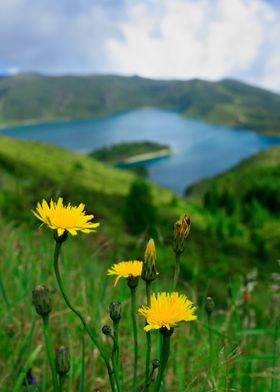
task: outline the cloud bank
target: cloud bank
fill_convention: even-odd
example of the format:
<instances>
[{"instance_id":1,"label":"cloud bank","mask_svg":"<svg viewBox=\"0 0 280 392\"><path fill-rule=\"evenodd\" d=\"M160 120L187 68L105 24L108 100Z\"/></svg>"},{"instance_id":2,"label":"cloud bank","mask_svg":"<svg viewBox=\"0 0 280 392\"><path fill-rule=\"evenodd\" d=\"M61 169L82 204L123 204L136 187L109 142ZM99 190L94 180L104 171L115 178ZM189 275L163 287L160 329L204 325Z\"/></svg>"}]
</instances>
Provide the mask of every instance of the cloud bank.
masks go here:
<instances>
[{"instance_id":1,"label":"cloud bank","mask_svg":"<svg viewBox=\"0 0 280 392\"><path fill-rule=\"evenodd\" d=\"M116 73L128 75L136 74L146 77L179 79L200 78L215 80L227 77L233 77L280 92L280 27L279 23L280 9L277 2L265 0L107 0L100 1L88 0L0 0L0 72L34 71L52 74L75 73Z\"/></svg>"}]
</instances>

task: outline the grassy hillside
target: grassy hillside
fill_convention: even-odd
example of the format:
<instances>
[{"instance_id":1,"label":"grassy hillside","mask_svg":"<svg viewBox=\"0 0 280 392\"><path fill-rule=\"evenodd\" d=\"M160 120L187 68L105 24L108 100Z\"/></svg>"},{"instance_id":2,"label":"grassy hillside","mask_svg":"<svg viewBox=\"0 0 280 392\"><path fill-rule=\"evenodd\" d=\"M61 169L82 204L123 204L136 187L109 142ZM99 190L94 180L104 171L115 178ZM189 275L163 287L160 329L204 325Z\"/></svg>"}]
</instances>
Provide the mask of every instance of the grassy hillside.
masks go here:
<instances>
[{"instance_id":1,"label":"grassy hillside","mask_svg":"<svg viewBox=\"0 0 280 392\"><path fill-rule=\"evenodd\" d=\"M91 158L37 142L24 142L0 137L0 301L0 390L51 392L51 381L43 346L41 323L32 306L30 294L35 285L46 284L54 291L50 327L55 347L62 344L71 347L71 370L66 382L68 391L79 391L82 371L81 358L84 358L86 385L84 391L100 388L104 391L110 391L101 358L82 332L79 322L67 308L58 292L51 261L54 244L51 230L44 228L38 229L39 223L31 212L39 199L62 196L73 203L85 202L87 211L95 214L95 220L102 223L97 233L69 238L63 246L62 271L67 293L98 334L102 325L110 323L107 311L109 303L113 300L121 301L123 308L120 332L121 352L125 378L125 392L130 390L132 378L133 347L129 313L129 292L123 278L114 289L112 279L106 276L106 269L116 261L142 258L148 234L132 235L122 218L128 192L136 177L132 174L105 166ZM158 278L153 284L153 290L169 290L174 263L174 257L171 249L173 226L179 215L186 212L191 216L192 226L181 262L181 274L179 290L188 294L198 307L198 321L189 327L180 326L173 335L165 389L171 392L202 391L213 390L213 382L219 390L238 390L262 392L269 389L274 377L272 370L276 365L274 329L278 315L274 297L269 285L270 273L279 268L275 261L279 254L279 248L277 216L265 211L261 218L263 233L273 233L267 241L266 253L261 253L257 242L251 241L252 225L240 219L240 215L228 213L223 207L219 212L214 204L206 206L176 197L172 192L148 182L157 212L157 228L156 237ZM204 311L204 300L207 295L213 295L217 307L212 316L212 350L209 351L207 316ZM244 302L244 276L257 266L260 276L256 290L250 290L250 301ZM37 385L26 388L20 384L13 389L27 363L37 380ZM143 375L146 343L143 333L144 322L139 319L139 375ZM159 342L152 332L152 359L159 356ZM138 305L144 302L145 290L141 281L137 296ZM110 341L103 336L103 343L110 349ZM85 351L82 357L82 340L85 339ZM255 208L253 216L258 217L259 210ZM209 362L214 365L209 374Z\"/></svg>"},{"instance_id":2,"label":"grassy hillside","mask_svg":"<svg viewBox=\"0 0 280 392\"><path fill-rule=\"evenodd\" d=\"M263 260L266 265L273 262L278 259L280 248L280 232L279 228L280 208L280 196L279 192L280 184L280 148L277 146L262 152L261 152L243 162L231 170L212 179L202 181L194 185L188 189L187 196L192 200L199 203L205 208L215 214L223 214L233 221L237 221L247 226L249 234L250 242L256 246L256 256Z\"/></svg>"},{"instance_id":3,"label":"grassy hillside","mask_svg":"<svg viewBox=\"0 0 280 392\"><path fill-rule=\"evenodd\" d=\"M1 179L0 212L5 220L10 219L19 225L29 223L34 228L36 224L30 212L38 200L44 198L48 199L62 195L68 200L72 200L76 202L85 202L89 210L96 215L98 220L102 220L102 232L104 241L112 242L110 237L115 236L114 246L121 252L128 247L135 248L136 256L140 241L145 241L145 232L140 239L130 235L124 236L120 234L127 229L123 220L123 212L127 195L132 184L137 177L135 174L107 166L89 157L64 150L60 148L33 141L18 141L4 137L0 137L0 169ZM251 228L237 215L224 214L224 210L213 209L208 205L201 205L201 189L198 197L194 201L181 199L168 190L148 182L151 189L153 199L158 212L157 235L163 246L163 253L166 253L165 244L170 244L173 224L181 213L187 212L192 218L191 240L188 247L188 257L184 260L183 272L190 277L194 274L193 264L199 269L211 265L211 275L216 279L223 276L229 272L239 274L256 265L256 249L254 244L250 242ZM260 178L262 168L256 168L256 174L252 174L251 167L244 176L237 171L230 172L223 178L217 180L223 190L225 185L228 190L234 194L234 198L239 199L240 195L238 188L241 181L248 184L255 184L256 179ZM267 256L267 263L275 257L278 251L279 242L277 237ZM264 222L269 228L278 223L271 215L265 215ZM274 165L271 173L277 175L279 167ZM267 180L274 184L274 178L266 176ZM240 258L246 259L246 266L241 262ZM202 274L199 278L202 282L206 277ZM223 241L219 240L222 231ZM240 189L248 189L242 185ZM263 156L270 155L268 151ZM214 267L213 257L216 261ZM270 151L276 152L277 148ZM110 246L108 252L112 252Z\"/></svg>"},{"instance_id":4,"label":"grassy hillside","mask_svg":"<svg viewBox=\"0 0 280 392\"><path fill-rule=\"evenodd\" d=\"M182 81L164 81L145 79L137 77L103 76L72 76L50 77L38 75L21 74L14 76L0 78L0 123L12 123L26 121L50 121L56 119L81 118L89 118L133 109L148 106L175 110L186 116L202 119L213 123L222 124L238 127L247 127L266 134L280 134L280 116L279 112L280 96L267 91L232 80L224 80L220 82L210 82L198 80Z\"/></svg>"}]
</instances>

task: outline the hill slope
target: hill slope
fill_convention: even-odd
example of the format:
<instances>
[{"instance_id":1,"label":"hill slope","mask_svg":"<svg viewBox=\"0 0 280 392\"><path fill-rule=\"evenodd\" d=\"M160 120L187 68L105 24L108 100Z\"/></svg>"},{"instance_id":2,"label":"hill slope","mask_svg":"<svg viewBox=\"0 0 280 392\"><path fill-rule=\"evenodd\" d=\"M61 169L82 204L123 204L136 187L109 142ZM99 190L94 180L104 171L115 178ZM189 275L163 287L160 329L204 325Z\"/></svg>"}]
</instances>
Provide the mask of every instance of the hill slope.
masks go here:
<instances>
[{"instance_id":1,"label":"hill slope","mask_svg":"<svg viewBox=\"0 0 280 392\"><path fill-rule=\"evenodd\" d=\"M256 256L265 264L267 262L274 262L279 258L280 240L279 220L280 216L280 147L276 146L263 152L261 152L243 162L227 172L211 179L205 180L193 185L187 192L188 197L194 201L202 204L202 206L216 216L221 214L234 222L245 225L248 231L248 239L256 248ZM225 230L225 226L221 224L220 231Z\"/></svg>"},{"instance_id":2,"label":"hill slope","mask_svg":"<svg viewBox=\"0 0 280 392\"><path fill-rule=\"evenodd\" d=\"M111 257L113 253L121 257L129 251L130 257L139 257L139 245L148 238L146 234L135 236L129 234L122 218L127 194L135 178L134 174L109 167L91 158L37 142L21 141L0 137L0 174L1 182L0 205L0 221L21 227L23 225L36 231L37 223L30 212L38 200L64 196L65 200L76 203L85 202L88 211L94 213L98 221L102 222L98 237L103 244L107 244L102 253L104 259ZM160 249L162 259L167 261L161 267L167 271L172 269L172 254L170 247L174 223L182 213L190 214L192 221L192 227L186 251L182 261L183 276L190 278L201 269L198 280L204 282L211 278L215 284L214 292L219 289L217 282L228 274L239 274L258 264L264 255L256 256L258 251L255 244L251 242L252 228L235 214L231 215L207 206L202 207L197 203L177 197L170 191L150 183L153 199L158 212L157 231L158 240L161 244ZM265 256L266 261L273 268L272 262L278 253L279 242L268 239L269 251ZM267 213L262 220L269 230L277 224L277 220Z\"/></svg>"},{"instance_id":3,"label":"hill slope","mask_svg":"<svg viewBox=\"0 0 280 392\"><path fill-rule=\"evenodd\" d=\"M50 288L52 293L52 311L50 319L50 332L55 349L63 344L71 349L71 366L66 386L75 391L81 383L83 357L85 365L86 390L109 390L103 362L83 331L79 320L69 311L57 289L52 263L54 243L52 231L46 228L38 229L39 222L30 211L39 199L62 196L73 203L85 202L87 212L93 212L101 225L93 235L78 234L77 238L70 236L63 245L60 263L66 293L74 307L79 309L110 353L112 349L112 342L101 335L101 326L112 324L108 314L108 305L113 301L121 301L122 309L119 340L124 370L124 391L130 390L133 368L133 342L131 328L131 310L127 283L124 278L113 288L113 278L106 276L107 268L117 261L142 257L147 238L144 233L135 237L128 233L122 219L122 210L129 187L135 177L131 174L107 167L93 159L40 143L18 141L0 137L0 296L1 300L0 315L0 365L1 391L27 389L53 391L45 355L41 322L32 305L31 290L40 283ZM160 276L152 284L153 292L170 290L175 255L171 251L173 224L180 213L187 212L191 215L192 225L185 252L181 256L180 292L187 294L197 307L198 320L187 329L183 325L177 328L172 339L173 353L168 360L169 365L166 387L169 392L182 390L205 391L205 386L210 384L207 377L209 357L209 326L204 308L206 295L214 296L215 306L210 325L213 339L213 355L217 360L213 370L220 387L227 388L232 376L234 389L261 391L270 390L272 351L275 346L275 325L278 319L278 299L267 284L268 273L274 270L275 254L279 254L279 245L270 239L271 248L265 259L256 256L256 245L250 242L250 230L235 217L210 210L176 197L170 191L150 184L158 210L157 267ZM257 266L260 272L257 288L245 296L242 275ZM143 319L137 318L139 337L139 363L145 364L146 344ZM140 280L137 290L137 306L146 302L145 283ZM21 386L27 370L36 380L35 388ZM152 335L152 358L157 358L159 353L155 331ZM263 221L273 229L274 220L268 215L263 215Z\"/></svg>"},{"instance_id":4,"label":"hill slope","mask_svg":"<svg viewBox=\"0 0 280 392\"><path fill-rule=\"evenodd\" d=\"M165 81L145 79L137 77L104 76L70 76L52 77L28 74L22 74L14 76L0 78L0 123L12 123L26 121L50 121L55 119L82 118L88 118L148 106L175 110L187 116L205 120L210 122L238 127L247 127L262 133L273 134L280 134L280 96L276 94L232 80L226 80L219 82L210 82L198 80L182 81Z\"/></svg>"}]
</instances>

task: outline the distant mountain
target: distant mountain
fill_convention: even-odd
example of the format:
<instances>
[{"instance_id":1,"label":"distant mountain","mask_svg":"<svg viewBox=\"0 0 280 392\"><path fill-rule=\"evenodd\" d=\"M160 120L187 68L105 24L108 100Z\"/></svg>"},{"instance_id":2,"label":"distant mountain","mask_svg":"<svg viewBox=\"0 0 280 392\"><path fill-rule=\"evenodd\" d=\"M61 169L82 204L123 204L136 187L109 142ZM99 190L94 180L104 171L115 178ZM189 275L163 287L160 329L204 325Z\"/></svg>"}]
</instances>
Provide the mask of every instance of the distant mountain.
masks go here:
<instances>
[{"instance_id":1,"label":"distant mountain","mask_svg":"<svg viewBox=\"0 0 280 392\"><path fill-rule=\"evenodd\" d=\"M211 82L199 80L181 81L167 81L146 79L138 77L125 77L109 75L77 76L63 76L53 77L34 74L20 74L13 76L0 78L0 123L16 123L24 121L50 121L60 119L90 118L149 106L159 108L175 110L186 116L205 120L212 123L230 125L228 126L250 128L265 134L280 134L280 95L233 80L223 80L219 82Z\"/></svg>"}]
</instances>

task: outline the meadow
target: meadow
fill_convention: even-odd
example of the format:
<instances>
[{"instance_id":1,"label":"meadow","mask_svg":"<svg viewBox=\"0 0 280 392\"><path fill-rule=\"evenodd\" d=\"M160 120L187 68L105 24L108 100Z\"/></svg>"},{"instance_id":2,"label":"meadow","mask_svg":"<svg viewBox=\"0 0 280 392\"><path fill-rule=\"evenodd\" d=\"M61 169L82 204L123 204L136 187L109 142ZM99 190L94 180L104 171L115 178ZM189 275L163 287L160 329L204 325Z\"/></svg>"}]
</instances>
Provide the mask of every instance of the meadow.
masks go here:
<instances>
[{"instance_id":1,"label":"meadow","mask_svg":"<svg viewBox=\"0 0 280 392\"><path fill-rule=\"evenodd\" d=\"M55 244L52 230L45 226L40 228L40 223L32 213L38 201L62 198L73 205L85 204L87 213L94 214L94 221L101 224L95 233L70 235L62 247L60 266L66 293L109 354L113 348L112 339L101 332L104 325L114 326L109 315L109 303L119 301L122 307L122 315L119 325L120 379L123 384L118 390L159 390L157 380L145 387L146 336L144 317L136 316L139 340L137 387L133 387L134 349L131 316L130 290L124 278L114 288L114 277L108 276L107 271L113 264L125 260L143 260L147 243L152 235L156 245L156 268L159 274L151 284L152 292L171 291L175 266L174 243L174 225L184 213L191 218L191 226L181 258L181 269L177 287L178 292L186 295L196 306L197 320L177 325L171 339L170 353L165 374L165 382L160 385L161 391L267 391L276 392L279 388L279 310L280 280L278 259L280 242L279 237L277 180L279 168L278 147L259 155L230 172L192 188L187 198L180 198L168 190L142 180L140 186L137 175L109 167L90 158L36 142L21 142L1 137L0 148L0 218L1 290L0 391L53 391L53 387L48 358L46 354L41 318L34 309L31 293L37 285L47 285L52 295L52 310L49 316L49 328L54 348L67 345L70 355L70 366L62 391L110 391L111 387L102 358L78 319L66 305L60 292L53 268L53 255ZM127 211L132 191L136 185L143 188L149 197L135 200L139 191L132 200L139 209L134 217L123 213ZM160 359L162 340L158 331L151 330L152 348L151 359ZM145 282L140 278L136 295L137 308L146 303ZM143 226L137 227L141 216L144 220Z\"/></svg>"}]
</instances>

